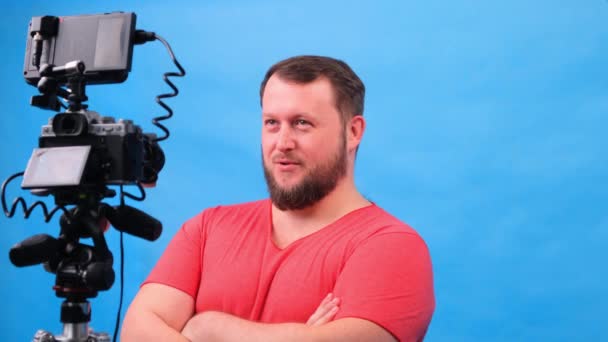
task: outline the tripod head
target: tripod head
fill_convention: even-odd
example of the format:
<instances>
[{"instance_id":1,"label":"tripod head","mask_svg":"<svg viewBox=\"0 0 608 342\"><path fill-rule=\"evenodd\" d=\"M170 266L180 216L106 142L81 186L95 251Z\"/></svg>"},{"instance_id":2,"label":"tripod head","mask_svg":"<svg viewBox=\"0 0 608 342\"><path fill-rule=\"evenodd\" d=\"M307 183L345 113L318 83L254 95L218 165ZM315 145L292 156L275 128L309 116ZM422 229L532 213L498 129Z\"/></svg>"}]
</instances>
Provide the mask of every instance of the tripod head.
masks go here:
<instances>
[{"instance_id":1,"label":"tripod head","mask_svg":"<svg viewBox=\"0 0 608 342\"><path fill-rule=\"evenodd\" d=\"M79 302L87 298L96 297L98 291L108 290L114 283L113 257L107 245L104 233L111 224L119 230L152 241L156 240L160 236L162 229L162 224L158 220L135 208L125 205L113 207L100 201L105 197L113 193L106 188L103 192L98 191L80 192L76 206L60 218L60 231L58 239L46 234L39 234L31 237L17 244L10 250L9 255L11 262L16 266L20 267L43 264L47 271L56 275L56 279L54 289L58 297L65 298L69 301ZM84 238L92 238L93 245L84 244L79 241Z\"/></svg>"}]
</instances>

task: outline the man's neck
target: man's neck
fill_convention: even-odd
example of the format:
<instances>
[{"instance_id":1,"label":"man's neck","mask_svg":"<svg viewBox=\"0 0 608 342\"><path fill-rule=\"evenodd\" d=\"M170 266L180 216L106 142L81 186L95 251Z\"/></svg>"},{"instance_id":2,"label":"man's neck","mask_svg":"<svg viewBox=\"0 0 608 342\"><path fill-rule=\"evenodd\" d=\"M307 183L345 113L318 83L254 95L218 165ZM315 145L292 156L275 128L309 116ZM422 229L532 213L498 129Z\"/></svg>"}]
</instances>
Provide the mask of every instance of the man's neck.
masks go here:
<instances>
[{"instance_id":1,"label":"man's neck","mask_svg":"<svg viewBox=\"0 0 608 342\"><path fill-rule=\"evenodd\" d=\"M306 208L297 210L280 210L273 205L272 210L273 238L278 247L283 248L290 244L294 241L318 231L347 214L357 209L370 205L371 203L362 196L357 190L352 179L345 178L340 181L334 190L316 203Z\"/></svg>"}]
</instances>

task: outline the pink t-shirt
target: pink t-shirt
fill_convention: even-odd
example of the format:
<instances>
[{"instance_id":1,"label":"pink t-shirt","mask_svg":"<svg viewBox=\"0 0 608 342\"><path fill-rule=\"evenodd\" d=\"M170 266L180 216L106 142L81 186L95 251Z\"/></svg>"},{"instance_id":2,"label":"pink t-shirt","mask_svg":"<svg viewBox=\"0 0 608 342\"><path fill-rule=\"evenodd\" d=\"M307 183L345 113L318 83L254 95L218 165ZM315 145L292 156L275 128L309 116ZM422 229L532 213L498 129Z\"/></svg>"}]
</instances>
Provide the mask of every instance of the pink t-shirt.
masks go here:
<instances>
[{"instance_id":1,"label":"pink t-shirt","mask_svg":"<svg viewBox=\"0 0 608 342\"><path fill-rule=\"evenodd\" d=\"M188 293L196 302L196 312L220 311L253 321L269 323L292 322L306 322L326 295L331 292L341 299L340 308L335 318L354 317L369 320L381 326L402 341L418 341L424 337L435 306L431 263L428 250L423 240L415 231L374 204L354 211L316 232L294 242L282 249L276 246L271 237L271 204L269 199L250 203L208 209L186 222L173 239L145 282L164 284Z\"/></svg>"}]
</instances>

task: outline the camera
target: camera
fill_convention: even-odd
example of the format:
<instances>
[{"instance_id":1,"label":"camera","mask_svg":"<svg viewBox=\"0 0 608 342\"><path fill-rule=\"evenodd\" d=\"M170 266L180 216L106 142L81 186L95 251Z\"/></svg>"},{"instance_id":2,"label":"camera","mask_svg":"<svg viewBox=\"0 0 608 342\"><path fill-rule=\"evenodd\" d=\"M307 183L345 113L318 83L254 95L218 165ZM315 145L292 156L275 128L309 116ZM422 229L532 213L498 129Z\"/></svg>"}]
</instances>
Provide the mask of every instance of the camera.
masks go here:
<instances>
[{"instance_id":1,"label":"camera","mask_svg":"<svg viewBox=\"0 0 608 342\"><path fill-rule=\"evenodd\" d=\"M113 185L141 183L155 183L165 160L163 151L155 140L156 134L143 133L141 128L130 120L121 119L117 121L111 117L103 117L95 112L81 109L80 111L69 111L57 114L49 120L48 124L43 126L39 141L39 148L34 150L27 166L21 188L28 189L44 188L50 191L71 188L94 188L100 185ZM68 198L61 202L74 202Z\"/></svg>"}]
</instances>

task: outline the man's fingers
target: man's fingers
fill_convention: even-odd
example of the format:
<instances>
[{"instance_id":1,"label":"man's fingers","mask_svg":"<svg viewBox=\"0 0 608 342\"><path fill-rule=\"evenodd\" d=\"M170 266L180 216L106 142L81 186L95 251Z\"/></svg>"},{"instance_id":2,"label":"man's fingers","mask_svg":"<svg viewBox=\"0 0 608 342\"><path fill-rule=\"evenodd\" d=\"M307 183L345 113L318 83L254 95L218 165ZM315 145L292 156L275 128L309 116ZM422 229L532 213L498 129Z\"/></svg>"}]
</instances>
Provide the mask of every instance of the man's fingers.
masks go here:
<instances>
[{"instance_id":1,"label":"man's fingers","mask_svg":"<svg viewBox=\"0 0 608 342\"><path fill-rule=\"evenodd\" d=\"M321 325L331 321L337 312L339 307L339 298L334 297L334 295L330 293L329 295L325 297L315 312L312 314L307 322L307 325Z\"/></svg>"},{"instance_id":2,"label":"man's fingers","mask_svg":"<svg viewBox=\"0 0 608 342\"><path fill-rule=\"evenodd\" d=\"M329 293L323 300L320 304L318 308L317 307L317 311L320 307L321 308L329 304L334 299L334 295L331 293Z\"/></svg>"},{"instance_id":3,"label":"man's fingers","mask_svg":"<svg viewBox=\"0 0 608 342\"><path fill-rule=\"evenodd\" d=\"M339 307L338 306L334 306L328 311L323 315L317 318L313 323L309 324L309 325L313 326L317 326L322 325L329 322L334 318L337 313L339 309Z\"/></svg>"},{"instance_id":4,"label":"man's fingers","mask_svg":"<svg viewBox=\"0 0 608 342\"><path fill-rule=\"evenodd\" d=\"M322 314L322 309L323 311L324 306L326 306L328 301L327 299L328 298L324 299L320 305L315 311L309 318L306 324L309 325L314 325L314 324L319 318Z\"/></svg>"},{"instance_id":5,"label":"man's fingers","mask_svg":"<svg viewBox=\"0 0 608 342\"><path fill-rule=\"evenodd\" d=\"M331 303L333 299L333 294L330 293L325 297L315 311L310 317L307 322L308 325L314 325L326 312L332 308Z\"/></svg>"}]
</instances>

